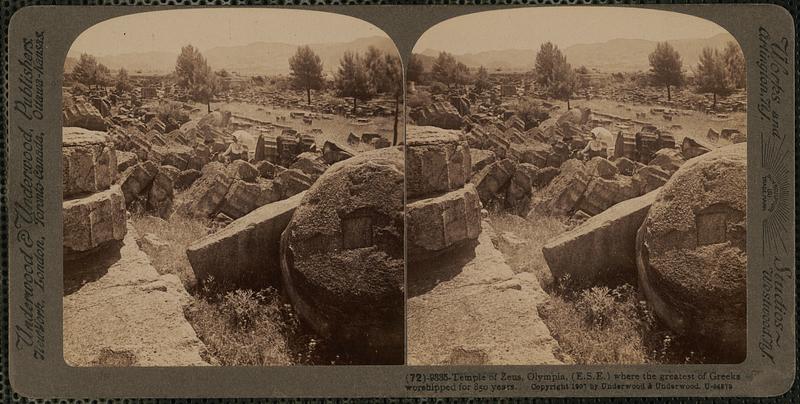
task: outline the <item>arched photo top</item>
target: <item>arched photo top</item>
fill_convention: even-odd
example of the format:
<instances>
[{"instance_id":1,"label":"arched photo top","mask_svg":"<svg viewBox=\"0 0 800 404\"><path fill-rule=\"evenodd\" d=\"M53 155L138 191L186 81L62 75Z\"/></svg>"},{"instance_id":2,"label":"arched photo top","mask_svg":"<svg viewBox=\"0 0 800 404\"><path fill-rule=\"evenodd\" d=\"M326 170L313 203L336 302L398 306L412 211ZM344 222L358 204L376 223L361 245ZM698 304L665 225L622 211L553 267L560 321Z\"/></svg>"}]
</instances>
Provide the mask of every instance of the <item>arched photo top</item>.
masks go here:
<instances>
[{"instance_id":1,"label":"arched photo top","mask_svg":"<svg viewBox=\"0 0 800 404\"><path fill-rule=\"evenodd\" d=\"M113 70L123 67L130 71L140 70L144 73L163 73L174 69L175 59L183 46L192 45L200 50L214 69L224 69L242 74L270 74L287 72L289 68L288 60L298 46L308 45L320 55L325 73L333 73L337 68L341 54L346 50L357 51L373 46L382 51L394 54L398 52L393 42L385 32L370 23L354 17L319 11L276 9L232 9L208 9L170 10L138 13L110 19L92 26L76 38L69 51L65 67L71 67L71 63L83 53L94 56Z\"/></svg>"},{"instance_id":2,"label":"arched photo top","mask_svg":"<svg viewBox=\"0 0 800 404\"><path fill-rule=\"evenodd\" d=\"M747 247L747 102L744 55L732 34L713 22L680 13L628 7L548 7L496 10L455 17L432 27L419 38L408 64L408 191L413 198L426 197L429 184L442 184L435 199L414 199L408 210L408 262L442 267L455 276L432 276L430 271L409 271L408 360L409 365L487 365L741 363L747 356ZM419 234L436 226L422 212L423 200L465 200L439 232L447 242L458 240L462 254L428 258L443 242ZM466 294L459 291L468 279L472 288L475 266L488 276L505 271L527 276L517 298L512 299L489 281ZM540 293L549 304L519 303ZM447 169L431 174L430 161ZM498 310L487 309L486 302L500 302ZM435 289L427 285L427 279L436 279ZM720 265L722 255L735 258ZM466 182L463 190L450 190Z\"/></svg>"},{"instance_id":3,"label":"arched photo top","mask_svg":"<svg viewBox=\"0 0 800 404\"><path fill-rule=\"evenodd\" d=\"M208 8L148 12L110 19L86 30L73 44L63 73L62 108L64 298L63 349L65 363L73 367L268 366L311 365L403 365L404 325L403 153L400 114L403 98L402 62L392 39L373 25L349 16L306 10ZM119 275L142 281L121 285L112 304L85 304L106 301L101 292L118 283ZM162 282L161 275L173 277L161 291L142 299L142 284ZM170 248L154 249L139 243L141 233ZM248 317L227 317L232 307L248 307ZM155 338L167 323L172 331L169 338Z\"/></svg>"},{"instance_id":4,"label":"arched photo top","mask_svg":"<svg viewBox=\"0 0 800 404\"><path fill-rule=\"evenodd\" d=\"M729 32L714 22L698 17L669 11L624 7L538 7L486 11L460 16L441 22L427 30L414 45L413 53L424 57L436 57L441 51L459 56L469 66L483 66L488 69L517 70L532 69L535 52L546 42L551 42L563 51L571 65L575 67L584 66L610 72L625 72L649 69L648 56L659 42L668 42L680 52L687 72L696 65L703 47L724 48L728 42L738 43Z\"/></svg>"}]
</instances>

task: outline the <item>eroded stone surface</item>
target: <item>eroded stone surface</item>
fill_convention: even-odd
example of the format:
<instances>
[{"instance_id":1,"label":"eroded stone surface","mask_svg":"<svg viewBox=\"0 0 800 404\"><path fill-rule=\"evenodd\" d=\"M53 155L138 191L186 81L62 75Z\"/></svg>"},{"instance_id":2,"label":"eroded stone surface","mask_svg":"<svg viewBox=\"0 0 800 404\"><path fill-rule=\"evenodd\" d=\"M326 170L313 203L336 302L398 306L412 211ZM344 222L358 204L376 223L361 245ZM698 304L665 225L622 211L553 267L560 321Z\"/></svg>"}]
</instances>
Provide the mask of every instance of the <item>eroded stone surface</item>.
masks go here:
<instances>
[{"instance_id":1,"label":"eroded stone surface","mask_svg":"<svg viewBox=\"0 0 800 404\"><path fill-rule=\"evenodd\" d=\"M136 244L136 231L129 225L120 250L106 251L104 257L92 257L84 262L65 263L65 288L68 294L63 297L63 335L64 359L69 366L198 366L207 365L200 355L206 349L184 316L183 309L192 301L176 275L159 275L144 252Z\"/></svg>"},{"instance_id":2,"label":"eroded stone surface","mask_svg":"<svg viewBox=\"0 0 800 404\"><path fill-rule=\"evenodd\" d=\"M441 129L434 127L425 127L409 126L407 134L406 147L407 176L406 185L409 198L416 198L453 190L460 188L468 179L471 173L471 160L469 146L458 131Z\"/></svg>"},{"instance_id":3,"label":"eroded stone surface","mask_svg":"<svg viewBox=\"0 0 800 404\"><path fill-rule=\"evenodd\" d=\"M212 275L217 282L229 282L248 287L278 284L280 269L279 249L281 234L289 222L293 213L305 194L301 193L288 199L267 204L234 221L223 229L196 242L187 248L187 255L196 278L202 283Z\"/></svg>"},{"instance_id":4,"label":"eroded stone surface","mask_svg":"<svg viewBox=\"0 0 800 404\"><path fill-rule=\"evenodd\" d=\"M467 184L462 188L436 197L423 199L411 202L406 206L406 220L408 227L408 257L410 261L426 258L431 253L443 250L476 239L480 232L480 203L475 187L471 184Z\"/></svg>"},{"instance_id":5,"label":"eroded stone surface","mask_svg":"<svg viewBox=\"0 0 800 404\"><path fill-rule=\"evenodd\" d=\"M126 233L126 213L123 194L119 186L112 186L110 189L84 197L67 200L62 203L63 215L63 245L66 252L83 252L91 250L107 242L122 240Z\"/></svg>"},{"instance_id":6,"label":"eroded stone surface","mask_svg":"<svg viewBox=\"0 0 800 404\"><path fill-rule=\"evenodd\" d=\"M95 131L74 127L65 127L62 131L62 182L64 198L106 190L116 181L118 175L116 154L111 139L103 132Z\"/></svg>"},{"instance_id":7,"label":"eroded stone surface","mask_svg":"<svg viewBox=\"0 0 800 404\"><path fill-rule=\"evenodd\" d=\"M640 287L657 315L677 333L698 335L727 360L737 362L744 359L746 351L746 224L747 178L746 143L721 148L686 162L661 189L638 233L637 240L637 263Z\"/></svg>"},{"instance_id":8,"label":"eroded stone surface","mask_svg":"<svg viewBox=\"0 0 800 404\"><path fill-rule=\"evenodd\" d=\"M281 264L284 289L298 314L321 336L333 339L351 352L358 352L365 363L402 363L404 336L404 283L403 246L404 162L402 148L392 147L363 153L332 165L306 193L281 238Z\"/></svg>"},{"instance_id":9,"label":"eroded stone surface","mask_svg":"<svg viewBox=\"0 0 800 404\"><path fill-rule=\"evenodd\" d=\"M534 275L529 273L514 274L492 242L493 230L485 220L476 245L454 251L435 260L416 264L409 268L407 313L408 364L413 365L515 365L562 364L555 356L557 344L539 315L536 307L548 299Z\"/></svg>"}]
</instances>

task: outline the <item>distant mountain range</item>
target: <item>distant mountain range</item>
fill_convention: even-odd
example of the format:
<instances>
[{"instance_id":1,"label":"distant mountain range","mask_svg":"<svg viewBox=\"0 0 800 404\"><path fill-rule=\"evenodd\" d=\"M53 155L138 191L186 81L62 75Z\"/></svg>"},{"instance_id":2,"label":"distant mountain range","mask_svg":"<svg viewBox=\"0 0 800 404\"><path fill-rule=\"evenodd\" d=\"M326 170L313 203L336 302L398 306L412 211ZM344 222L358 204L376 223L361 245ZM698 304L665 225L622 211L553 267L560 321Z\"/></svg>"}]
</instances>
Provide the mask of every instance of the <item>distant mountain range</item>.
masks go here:
<instances>
[{"instance_id":1,"label":"distant mountain range","mask_svg":"<svg viewBox=\"0 0 800 404\"><path fill-rule=\"evenodd\" d=\"M657 41L634 39L615 39L600 43L572 45L562 50L570 64L574 67L584 66L606 72L628 72L649 70L649 62L648 55L655 49ZM492 71L499 69L511 71L530 70L534 65L537 49L513 49L454 55L456 59L473 69L483 66ZM684 69L688 71L697 64L701 50L705 47L722 48L735 39L730 34L724 33L708 38L698 38L674 40L667 41L677 50L682 57ZM421 53L426 70L430 68L439 51L427 49Z\"/></svg>"},{"instance_id":2,"label":"distant mountain range","mask_svg":"<svg viewBox=\"0 0 800 404\"><path fill-rule=\"evenodd\" d=\"M217 70L223 69L241 74L256 75L289 73L288 59L295 53L298 46L284 43L256 42L247 45L226 47L216 47L202 52L212 69ZM124 67L131 73L156 73L160 74L172 72L181 49L176 49L175 52L147 52L100 56L95 55L99 62L109 67L113 71ZM364 52L369 46L373 46L385 52L397 53L393 42L389 38L378 36L360 38L350 42L308 44L321 58L325 71L329 73L336 71L340 59L346 50ZM80 55L70 55L65 62L65 71L70 72Z\"/></svg>"}]
</instances>

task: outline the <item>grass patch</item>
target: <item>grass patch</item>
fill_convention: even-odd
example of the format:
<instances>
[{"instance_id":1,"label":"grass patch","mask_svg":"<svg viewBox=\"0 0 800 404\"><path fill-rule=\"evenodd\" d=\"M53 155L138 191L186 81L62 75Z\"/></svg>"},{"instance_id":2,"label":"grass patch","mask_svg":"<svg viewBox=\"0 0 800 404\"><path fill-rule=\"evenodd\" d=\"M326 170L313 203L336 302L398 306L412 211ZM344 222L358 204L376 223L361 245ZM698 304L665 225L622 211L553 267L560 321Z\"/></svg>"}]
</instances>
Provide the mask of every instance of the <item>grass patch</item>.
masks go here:
<instances>
[{"instance_id":1,"label":"grass patch","mask_svg":"<svg viewBox=\"0 0 800 404\"><path fill-rule=\"evenodd\" d=\"M168 220L148 215L134 215L131 220L133 225L140 237L144 239L148 235L152 235L163 244L155 246L145 241L140 243L141 247L150 258L152 264L160 274L174 274L178 276L187 290L192 291L196 289L197 282L186 254L187 247L209 233L207 224L201 220L185 217L174 213Z\"/></svg>"},{"instance_id":2,"label":"grass patch","mask_svg":"<svg viewBox=\"0 0 800 404\"><path fill-rule=\"evenodd\" d=\"M633 285L623 283L607 286L585 285L570 277L554 280L542 253L542 247L552 238L574 227L576 223L566 218L558 218L539 214L532 211L527 218L504 212L490 212L489 219L498 236L498 247L514 272L533 272L550 296L549 300L538 308L540 315L559 345L565 361L580 364L632 364L655 363L664 364L705 363L709 356L692 343L675 336L667 327L657 320L644 301L639 299L638 291Z\"/></svg>"},{"instance_id":3,"label":"grass patch","mask_svg":"<svg viewBox=\"0 0 800 404\"><path fill-rule=\"evenodd\" d=\"M185 313L200 338L206 346L209 354L221 366L272 366L295 365L335 365L350 364L352 360L341 355L330 342L319 337L300 322L292 307L277 290L271 287L257 291L242 289L232 290L218 289L212 278L203 284L196 301L186 309Z\"/></svg>"},{"instance_id":4,"label":"grass patch","mask_svg":"<svg viewBox=\"0 0 800 404\"><path fill-rule=\"evenodd\" d=\"M343 356L328 342L322 339L300 322L293 309L276 289L270 288L257 291L246 289L233 289L228 285L222 285L209 278L200 289L185 252L188 246L210 233L209 222L173 214L168 220L146 215L133 215L131 222L139 234L141 248L150 258L152 264L160 274L175 274L180 278L184 286L194 296L194 301L186 308L184 313L200 339L206 345L209 362L225 366L259 366L305 364L311 365L332 364L347 364L353 360ZM157 245L148 240L157 240Z\"/></svg>"},{"instance_id":5,"label":"grass patch","mask_svg":"<svg viewBox=\"0 0 800 404\"><path fill-rule=\"evenodd\" d=\"M297 326L297 322L292 312L281 303L279 296L273 288L256 292L249 290L238 290L221 293L211 293L205 284L203 296L185 310L187 317L206 346L208 353L223 366L254 366L287 365L294 363L286 336L292 333Z\"/></svg>"},{"instance_id":6,"label":"grass patch","mask_svg":"<svg viewBox=\"0 0 800 404\"><path fill-rule=\"evenodd\" d=\"M490 212L489 220L499 237L499 248L505 257L506 261L515 273L530 272L535 274L544 288L553 283L552 275L542 253L542 246L552 238L570 229L572 225L564 222L562 219L538 214L532 211L526 219L513 214L500 212Z\"/></svg>"},{"instance_id":7,"label":"grass patch","mask_svg":"<svg viewBox=\"0 0 800 404\"><path fill-rule=\"evenodd\" d=\"M613 288L600 286L574 291L569 290L569 277L560 280L554 288L549 301L538 308L543 320L559 344L562 353L572 362L579 364L642 364L646 363L667 364L705 363L706 357L704 353L692 349L690 344L675 335L660 323L644 301L639 299L637 289L627 283Z\"/></svg>"}]
</instances>

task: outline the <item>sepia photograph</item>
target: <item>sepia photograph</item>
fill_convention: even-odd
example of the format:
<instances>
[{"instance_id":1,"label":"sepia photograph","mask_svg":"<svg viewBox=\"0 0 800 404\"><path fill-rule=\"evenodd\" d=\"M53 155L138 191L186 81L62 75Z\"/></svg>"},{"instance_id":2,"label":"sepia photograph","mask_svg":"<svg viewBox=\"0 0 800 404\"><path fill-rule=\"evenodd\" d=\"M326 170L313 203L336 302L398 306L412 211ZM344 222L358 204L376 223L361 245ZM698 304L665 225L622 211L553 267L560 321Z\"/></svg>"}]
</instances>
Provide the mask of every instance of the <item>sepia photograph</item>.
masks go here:
<instances>
[{"instance_id":1,"label":"sepia photograph","mask_svg":"<svg viewBox=\"0 0 800 404\"><path fill-rule=\"evenodd\" d=\"M745 59L739 44L728 31L708 20L675 12L629 8L555 7L484 11L448 19L427 30L416 43L406 69L407 140L407 343L408 365L660 364L739 363L746 358L746 287L747 103Z\"/></svg>"},{"instance_id":2,"label":"sepia photograph","mask_svg":"<svg viewBox=\"0 0 800 404\"><path fill-rule=\"evenodd\" d=\"M63 353L67 365L105 367L154 366L392 365L404 364L404 166L403 65L393 41L379 28L353 17L307 10L213 8L146 12L109 19L87 29L73 42L64 64L62 96L63 244Z\"/></svg>"}]
</instances>

